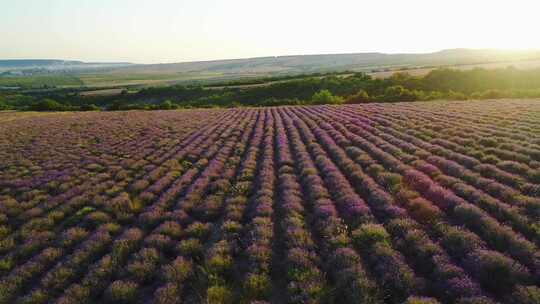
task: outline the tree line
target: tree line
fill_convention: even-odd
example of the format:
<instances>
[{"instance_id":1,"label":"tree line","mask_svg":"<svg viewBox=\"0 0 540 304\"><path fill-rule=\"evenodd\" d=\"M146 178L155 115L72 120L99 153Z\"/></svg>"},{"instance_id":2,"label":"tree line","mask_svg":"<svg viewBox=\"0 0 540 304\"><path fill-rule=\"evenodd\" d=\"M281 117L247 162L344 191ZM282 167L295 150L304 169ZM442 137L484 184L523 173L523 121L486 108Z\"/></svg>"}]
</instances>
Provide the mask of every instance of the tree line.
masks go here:
<instances>
[{"instance_id":1,"label":"tree line","mask_svg":"<svg viewBox=\"0 0 540 304\"><path fill-rule=\"evenodd\" d=\"M398 72L388 78L382 79L375 78L363 73L355 73L346 75L332 74L323 76L303 77L255 87L213 88L200 85L178 85L163 87L150 87L131 94L125 93L113 96L84 96L72 91L56 91L33 94L11 93L7 95L0 95L0 109L43 111L98 110L129 110L133 109L158 110L198 107L278 106L282 105L347 104L378 102L404 102L442 100L493 99L504 98L531 98L540 97L540 69L524 70L509 68L488 70L479 68L470 70L436 69L423 76L413 76L405 72Z\"/></svg>"}]
</instances>

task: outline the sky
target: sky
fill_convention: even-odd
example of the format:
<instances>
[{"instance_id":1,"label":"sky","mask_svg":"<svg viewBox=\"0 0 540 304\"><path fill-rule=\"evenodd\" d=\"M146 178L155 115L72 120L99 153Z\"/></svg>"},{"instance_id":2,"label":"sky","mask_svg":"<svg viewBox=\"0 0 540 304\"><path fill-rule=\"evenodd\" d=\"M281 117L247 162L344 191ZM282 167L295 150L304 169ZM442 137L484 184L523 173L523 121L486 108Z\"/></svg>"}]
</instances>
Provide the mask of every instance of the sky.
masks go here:
<instances>
[{"instance_id":1,"label":"sky","mask_svg":"<svg viewBox=\"0 0 540 304\"><path fill-rule=\"evenodd\" d=\"M0 59L66 59L109 62L159 63L287 55L371 52L400 53L430 52L450 48L471 48L540 49L540 41L538 37L540 4L534 0L372 0L333 0L329 1L301 0L191 0L0 0Z\"/></svg>"}]
</instances>

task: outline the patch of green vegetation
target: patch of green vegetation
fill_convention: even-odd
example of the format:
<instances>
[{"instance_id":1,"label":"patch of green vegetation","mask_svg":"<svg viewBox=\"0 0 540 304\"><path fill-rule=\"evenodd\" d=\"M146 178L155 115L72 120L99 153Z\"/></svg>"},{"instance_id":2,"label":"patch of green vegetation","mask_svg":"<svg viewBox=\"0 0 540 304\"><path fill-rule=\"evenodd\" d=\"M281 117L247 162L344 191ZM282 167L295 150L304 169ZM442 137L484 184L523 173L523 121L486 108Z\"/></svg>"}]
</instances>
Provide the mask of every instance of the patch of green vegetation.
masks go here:
<instances>
[{"instance_id":1,"label":"patch of green vegetation","mask_svg":"<svg viewBox=\"0 0 540 304\"><path fill-rule=\"evenodd\" d=\"M540 98L540 70L520 70L507 68L503 69L487 70L479 69L464 71L445 69L434 70L424 76L414 76L404 73L397 73L386 79L377 79L363 73L345 74L336 73L323 76L316 74L312 77L305 77L272 82L262 85L241 87L227 86L221 87L193 85L172 85L141 88L133 94L121 89L119 94L105 96L81 94L81 89L66 89L0 92L0 109L32 110L36 111L123 110L168 110L182 108L195 108L254 106L307 105L318 104L347 104L381 102L406 102L440 100L462 100L514 98ZM136 75L129 75L125 78L137 79ZM157 82L162 77L154 74Z\"/></svg>"},{"instance_id":2,"label":"patch of green vegetation","mask_svg":"<svg viewBox=\"0 0 540 304\"><path fill-rule=\"evenodd\" d=\"M86 206L77 211L76 215L81 217L86 215L96 210L95 209L95 208L88 206Z\"/></svg>"},{"instance_id":3,"label":"patch of green vegetation","mask_svg":"<svg viewBox=\"0 0 540 304\"><path fill-rule=\"evenodd\" d=\"M90 87L106 87L121 86L144 85L165 85L178 82L192 82L216 78L223 75L219 73L195 73L197 74L189 73L167 73L169 74L147 73L119 74L112 73L110 74L83 74L79 76L84 85Z\"/></svg>"},{"instance_id":4,"label":"patch of green vegetation","mask_svg":"<svg viewBox=\"0 0 540 304\"><path fill-rule=\"evenodd\" d=\"M0 87L18 87L26 89L33 88L49 88L71 86L82 86L83 82L78 78L74 76L70 75L59 74L57 75L47 75L25 76L19 76L15 77L9 76L0 77Z\"/></svg>"}]
</instances>

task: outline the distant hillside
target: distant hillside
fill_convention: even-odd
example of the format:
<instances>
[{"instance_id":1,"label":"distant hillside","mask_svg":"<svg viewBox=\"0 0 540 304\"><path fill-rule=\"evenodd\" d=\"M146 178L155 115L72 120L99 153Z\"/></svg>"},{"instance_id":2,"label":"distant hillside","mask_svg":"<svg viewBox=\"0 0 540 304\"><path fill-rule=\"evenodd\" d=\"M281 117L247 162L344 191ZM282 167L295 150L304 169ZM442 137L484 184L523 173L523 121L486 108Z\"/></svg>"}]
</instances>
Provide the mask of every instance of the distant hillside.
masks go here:
<instances>
[{"instance_id":1,"label":"distant hillside","mask_svg":"<svg viewBox=\"0 0 540 304\"><path fill-rule=\"evenodd\" d=\"M451 49L432 53L414 54L395 54L373 53L309 55L266 57L162 64L98 63L58 60L0 60L0 87L40 87L116 87L169 85L174 84L211 83L229 81L305 74L348 71L365 72L377 78L385 78L400 70L405 70L412 75L424 75L434 68L441 67L448 67L460 69L471 69L477 67L490 68L503 68L511 65L520 69L534 69L540 67L540 50L519 51L495 50Z\"/></svg>"},{"instance_id":2,"label":"distant hillside","mask_svg":"<svg viewBox=\"0 0 540 304\"><path fill-rule=\"evenodd\" d=\"M450 66L485 63L518 61L535 60L540 59L540 50L524 51L453 49L452 49L433 53L419 54L395 54L373 53L314 55L267 57L243 59L193 62L165 64L136 65L115 69L112 73L160 73L205 73L228 74L269 74L292 73L303 73L346 70L367 71L386 68L432 66Z\"/></svg>"},{"instance_id":3,"label":"distant hillside","mask_svg":"<svg viewBox=\"0 0 540 304\"><path fill-rule=\"evenodd\" d=\"M85 63L81 61L71 61L59 60L39 59L35 60L33 59L29 60L23 59L21 60L0 60L0 67L7 68L19 68L40 67L59 66L64 65L62 66L77 65L82 65Z\"/></svg>"},{"instance_id":4,"label":"distant hillside","mask_svg":"<svg viewBox=\"0 0 540 304\"><path fill-rule=\"evenodd\" d=\"M38 60L26 60L0 60L0 71L4 72L8 71L13 72L17 72L31 70L56 71L73 71L89 69L117 68L122 67L129 66L131 63L102 63L96 62L90 63L79 61L53 60L44 59Z\"/></svg>"}]
</instances>

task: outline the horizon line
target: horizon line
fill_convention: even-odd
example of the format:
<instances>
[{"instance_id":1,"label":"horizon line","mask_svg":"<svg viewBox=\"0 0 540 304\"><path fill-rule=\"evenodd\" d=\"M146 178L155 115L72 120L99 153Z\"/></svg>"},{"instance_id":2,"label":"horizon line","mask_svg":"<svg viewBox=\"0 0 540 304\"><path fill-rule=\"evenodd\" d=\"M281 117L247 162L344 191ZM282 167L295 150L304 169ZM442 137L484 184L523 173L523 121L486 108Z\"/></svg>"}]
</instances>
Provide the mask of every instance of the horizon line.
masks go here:
<instances>
[{"instance_id":1,"label":"horizon line","mask_svg":"<svg viewBox=\"0 0 540 304\"><path fill-rule=\"evenodd\" d=\"M431 51L401 52L385 52L375 51L335 53L323 53L301 54L271 55L265 56L243 57L231 58L209 59L194 60L146 63L140 63L128 61L100 60L95 61L91 60L87 61L79 59L30 58L0 58L0 61L28 61L32 60L39 61L53 61L76 62L80 62L86 64L119 64L142 65L157 65L174 64L197 63L224 61L251 60L253 59L276 58L311 56L335 56L352 55L369 54L392 55L422 55L439 53L447 51L456 51L460 50L471 51L500 51L515 52L540 51L540 48L475 48L455 47L457 48L440 49Z\"/></svg>"}]
</instances>

